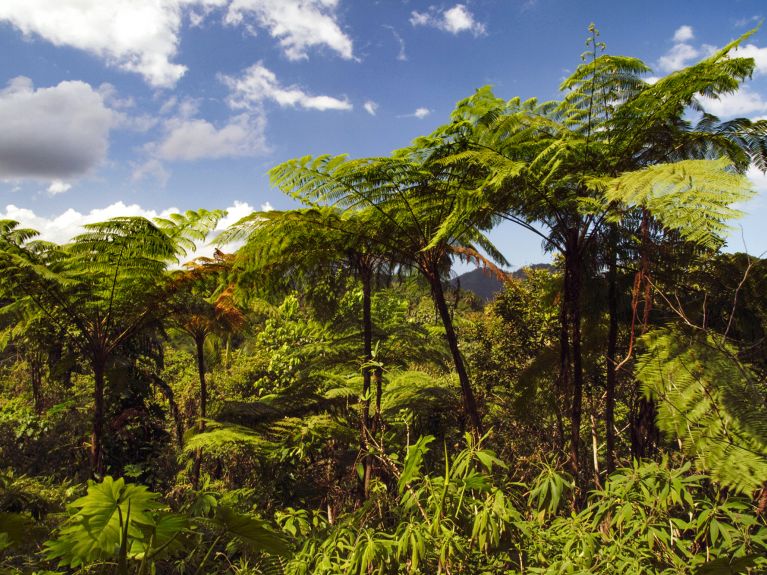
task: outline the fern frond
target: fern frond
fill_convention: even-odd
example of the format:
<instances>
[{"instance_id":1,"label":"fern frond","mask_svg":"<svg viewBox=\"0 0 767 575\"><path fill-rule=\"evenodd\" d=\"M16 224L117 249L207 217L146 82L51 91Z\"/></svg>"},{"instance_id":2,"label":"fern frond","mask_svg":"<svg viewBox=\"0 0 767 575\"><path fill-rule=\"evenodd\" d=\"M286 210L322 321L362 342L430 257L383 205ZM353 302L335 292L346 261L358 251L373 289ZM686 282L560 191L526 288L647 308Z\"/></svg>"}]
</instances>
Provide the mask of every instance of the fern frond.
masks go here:
<instances>
[{"instance_id":1,"label":"fern frond","mask_svg":"<svg viewBox=\"0 0 767 575\"><path fill-rule=\"evenodd\" d=\"M641 340L645 350L637 359L636 375L646 394L658 401L658 424L662 431L681 439L687 451L695 456L700 466L709 471L715 479L736 490L750 492L761 486L767 479L767 388L754 372L737 359L737 351L717 335L705 333L687 333L677 329L661 329L649 333Z\"/></svg>"}]
</instances>

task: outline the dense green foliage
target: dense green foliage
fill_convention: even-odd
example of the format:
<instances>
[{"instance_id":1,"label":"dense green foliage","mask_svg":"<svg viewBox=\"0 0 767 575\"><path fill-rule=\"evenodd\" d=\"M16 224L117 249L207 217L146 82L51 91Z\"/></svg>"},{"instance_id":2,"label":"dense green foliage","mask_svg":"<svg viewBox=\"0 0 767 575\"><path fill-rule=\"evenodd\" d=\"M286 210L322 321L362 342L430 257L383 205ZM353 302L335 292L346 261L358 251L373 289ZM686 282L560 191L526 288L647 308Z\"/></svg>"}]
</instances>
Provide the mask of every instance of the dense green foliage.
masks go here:
<instances>
[{"instance_id":1,"label":"dense green foliage","mask_svg":"<svg viewBox=\"0 0 767 575\"><path fill-rule=\"evenodd\" d=\"M304 206L296 210L251 213L217 238L220 249L239 240L238 252L180 263L206 239L224 213L202 210L151 221L131 216L90 225L67 245L45 243L13 221L0 221L0 574L381 574L767 573L767 260L720 252L736 206L753 195L745 173L750 166L767 169L767 121L721 120L703 112L697 98L733 93L754 70L754 62L732 52L748 34L699 63L650 84L641 79L650 70L638 59L608 55L593 25L581 65L563 84L559 102L501 100L486 86L458 104L448 123L387 157L306 156L271 169L273 184ZM491 245L486 233L504 219L540 236L555 263L508 274L502 246ZM502 289L487 303L450 280L457 259L504 280Z\"/></svg>"}]
</instances>

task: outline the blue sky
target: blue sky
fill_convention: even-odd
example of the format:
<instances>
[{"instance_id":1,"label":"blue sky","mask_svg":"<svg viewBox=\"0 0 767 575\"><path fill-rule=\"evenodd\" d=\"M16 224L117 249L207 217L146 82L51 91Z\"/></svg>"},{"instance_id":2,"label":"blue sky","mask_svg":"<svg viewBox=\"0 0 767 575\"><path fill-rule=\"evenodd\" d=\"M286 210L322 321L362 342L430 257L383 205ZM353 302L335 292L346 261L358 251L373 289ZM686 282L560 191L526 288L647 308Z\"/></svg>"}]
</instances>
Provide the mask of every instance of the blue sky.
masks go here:
<instances>
[{"instance_id":1,"label":"blue sky","mask_svg":"<svg viewBox=\"0 0 767 575\"><path fill-rule=\"evenodd\" d=\"M411 0L1 0L0 13L0 218L10 217L38 229L49 239L63 241L83 223L125 213L155 215L171 209L220 208L230 210L229 223L256 208L288 208L294 204L268 184L267 169L281 161L306 154L345 153L355 156L386 154L446 121L455 102L489 83L500 97L558 98L558 84L579 63L588 24L595 21L610 52L641 57L660 76L697 60L756 25L767 12L764 0L667 0L663 1L481 0L431 3ZM757 59L757 74L738 93L707 105L719 116L767 117L767 29L749 39L742 52ZM756 255L767 250L767 179L753 170L751 175L759 195L743 208L750 214L741 221L748 250ZM507 226L492 235L514 266L542 260L538 238ZM740 230L731 240L731 249L743 249Z\"/></svg>"}]
</instances>

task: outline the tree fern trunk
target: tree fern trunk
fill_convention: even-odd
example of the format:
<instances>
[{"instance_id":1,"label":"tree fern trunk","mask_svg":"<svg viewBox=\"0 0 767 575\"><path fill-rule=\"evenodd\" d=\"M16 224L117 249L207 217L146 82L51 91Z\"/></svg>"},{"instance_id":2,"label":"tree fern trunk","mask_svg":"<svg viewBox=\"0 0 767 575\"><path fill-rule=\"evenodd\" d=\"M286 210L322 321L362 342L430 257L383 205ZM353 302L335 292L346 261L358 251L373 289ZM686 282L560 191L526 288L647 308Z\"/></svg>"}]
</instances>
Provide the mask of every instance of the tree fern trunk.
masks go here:
<instances>
[{"instance_id":1,"label":"tree fern trunk","mask_svg":"<svg viewBox=\"0 0 767 575\"><path fill-rule=\"evenodd\" d=\"M580 466L580 457L582 409L583 381L582 353L581 344L581 304L580 300L581 280L581 264L577 248L575 248L569 259L569 285L566 291L570 292L569 297L571 312L573 377L572 392L570 460L574 474L577 478Z\"/></svg>"},{"instance_id":2,"label":"tree fern trunk","mask_svg":"<svg viewBox=\"0 0 767 575\"><path fill-rule=\"evenodd\" d=\"M204 347L205 335L198 334L194 336L196 349L196 358L200 389L200 404L198 424L197 427L199 433L205 430L205 420L207 413L207 386L205 374ZM199 486L202 457L202 450L198 449L195 454L195 458L191 476L192 485L196 490Z\"/></svg>"},{"instance_id":3,"label":"tree fern trunk","mask_svg":"<svg viewBox=\"0 0 767 575\"><path fill-rule=\"evenodd\" d=\"M105 471L103 449L104 422L105 416L105 382L104 378L105 372L105 362L99 358L93 362L94 382L94 408L93 425L91 443L91 472L94 477L103 477Z\"/></svg>"},{"instance_id":4,"label":"tree fern trunk","mask_svg":"<svg viewBox=\"0 0 767 575\"><path fill-rule=\"evenodd\" d=\"M606 474L611 474L615 468L615 439L614 412L617 377L616 367L617 363L617 340L618 336L617 295L617 227L612 225L610 231L610 257L608 275L608 309L609 321L606 366L607 370L606 377L605 428L606 454Z\"/></svg>"},{"instance_id":5,"label":"tree fern trunk","mask_svg":"<svg viewBox=\"0 0 767 575\"><path fill-rule=\"evenodd\" d=\"M462 393L464 409L474 432L480 435L484 433L476 402L458 344L457 337L454 328L451 315L447 305L441 281L437 272L429 275L428 279L430 283L433 298L445 329L445 334L459 379Z\"/></svg>"},{"instance_id":6,"label":"tree fern trunk","mask_svg":"<svg viewBox=\"0 0 767 575\"><path fill-rule=\"evenodd\" d=\"M363 404L360 425L360 450L364 453L363 462L364 471L363 476L362 494L365 499L369 492L369 486L372 473L372 458L368 453L368 435L371 431L370 420L371 390L371 375L369 363L372 359L372 276L369 270L363 267L361 271L361 276L363 292L363 336L364 358L365 364L362 369L363 381Z\"/></svg>"},{"instance_id":7,"label":"tree fern trunk","mask_svg":"<svg viewBox=\"0 0 767 575\"><path fill-rule=\"evenodd\" d=\"M660 436L659 431L655 423L656 409L655 402L640 395L636 403L631 430L632 458L642 459L651 455L654 451ZM640 333L645 334L649 328L650 313L652 308L652 294L650 280L650 251L651 247L650 230L650 212L644 208L640 227L641 241L641 253L639 273L643 304ZM640 297L638 292L635 297Z\"/></svg>"}]
</instances>

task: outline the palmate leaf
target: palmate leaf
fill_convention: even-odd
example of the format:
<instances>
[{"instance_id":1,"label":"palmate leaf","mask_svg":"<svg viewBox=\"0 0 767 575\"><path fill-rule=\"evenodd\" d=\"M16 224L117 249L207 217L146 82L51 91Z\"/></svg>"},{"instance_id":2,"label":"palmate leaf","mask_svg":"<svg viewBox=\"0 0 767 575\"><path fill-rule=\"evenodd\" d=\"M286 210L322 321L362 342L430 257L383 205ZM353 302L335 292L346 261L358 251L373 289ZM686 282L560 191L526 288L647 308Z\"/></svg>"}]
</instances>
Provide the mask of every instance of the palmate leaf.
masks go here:
<instances>
[{"instance_id":1,"label":"palmate leaf","mask_svg":"<svg viewBox=\"0 0 767 575\"><path fill-rule=\"evenodd\" d=\"M661 164L624 174L607 184L606 199L626 206L647 208L665 228L678 230L685 239L706 247L716 248L721 244L723 236L730 228L725 222L743 214L732 206L737 202L742 202L752 197L754 193L747 178L733 170L730 160L722 158L717 160L687 160L669 164Z\"/></svg>"},{"instance_id":2,"label":"palmate leaf","mask_svg":"<svg viewBox=\"0 0 767 575\"><path fill-rule=\"evenodd\" d=\"M752 370L738 360L736 350L731 346L721 341L721 337L704 333L686 333L678 329L658 329L644 336L642 342L646 351L637 358L637 377L646 393L658 401L658 413L657 422L661 430L682 440L687 451L696 457L698 464L724 485L740 491L749 492L761 486L767 479L767 389Z\"/></svg>"},{"instance_id":3,"label":"palmate leaf","mask_svg":"<svg viewBox=\"0 0 767 575\"><path fill-rule=\"evenodd\" d=\"M95 561L116 556L121 546L123 535L123 521L128 517L127 536L132 539L141 540L144 536L143 529L155 527L154 512L162 507L158 500L158 494L150 492L145 486L128 484L121 478L116 480L107 475L101 483L89 482L87 494L73 502L69 508L74 513L59 532L58 538L46 543L48 559L59 559L59 565L75 567Z\"/></svg>"}]
</instances>

